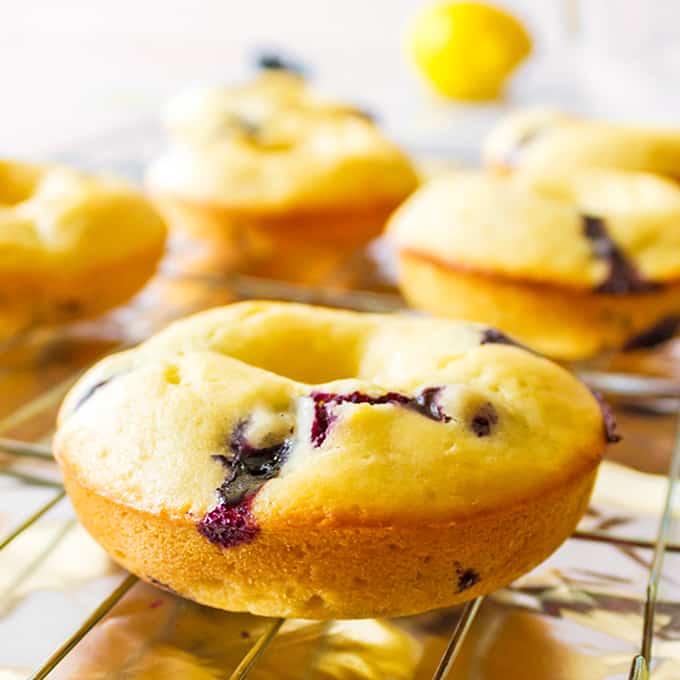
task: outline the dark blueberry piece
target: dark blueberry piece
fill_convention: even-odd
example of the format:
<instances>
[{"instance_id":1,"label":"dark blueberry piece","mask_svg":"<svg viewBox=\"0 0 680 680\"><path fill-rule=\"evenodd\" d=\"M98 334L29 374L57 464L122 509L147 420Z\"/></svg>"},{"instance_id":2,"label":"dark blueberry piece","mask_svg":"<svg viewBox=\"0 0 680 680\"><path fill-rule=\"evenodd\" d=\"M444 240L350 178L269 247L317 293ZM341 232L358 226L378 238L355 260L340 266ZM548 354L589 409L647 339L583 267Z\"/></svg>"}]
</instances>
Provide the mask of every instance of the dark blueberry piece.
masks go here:
<instances>
[{"instance_id":1,"label":"dark blueberry piece","mask_svg":"<svg viewBox=\"0 0 680 680\"><path fill-rule=\"evenodd\" d=\"M305 75L306 69L299 63L272 52L262 51L256 58L256 64L259 69L264 70L279 70L292 72L302 76Z\"/></svg>"},{"instance_id":2,"label":"dark blueberry piece","mask_svg":"<svg viewBox=\"0 0 680 680\"><path fill-rule=\"evenodd\" d=\"M494 328L489 327L482 332L481 344L505 344L514 346L515 342L502 332Z\"/></svg>"},{"instance_id":3,"label":"dark blueberry piece","mask_svg":"<svg viewBox=\"0 0 680 680\"><path fill-rule=\"evenodd\" d=\"M618 295L647 292L657 290L661 287L658 283L647 281L641 276L636 267L628 258L621 248L616 244L607 232L606 225L602 218L590 215L582 215L584 235L591 241L591 248L596 258L603 260L608 263L609 269L607 278L595 288L596 292Z\"/></svg>"},{"instance_id":4,"label":"dark blueberry piece","mask_svg":"<svg viewBox=\"0 0 680 680\"><path fill-rule=\"evenodd\" d=\"M281 467L285 462L290 451L292 441L288 439L265 447L255 447L248 440L245 434L248 424L248 420L241 420L232 433L228 443L231 455L227 456L219 454L212 457L229 471L225 480L217 490L218 496L222 502L228 505L233 505L242 501L245 497L256 493L266 481L278 475Z\"/></svg>"},{"instance_id":5,"label":"dark blueberry piece","mask_svg":"<svg viewBox=\"0 0 680 680\"><path fill-rule=\"evenodd\" d=\"M424 388L424 390L407 404L407 408L414 410L435 421L448 422L452 419L445 413L439 403L439 397L443 388L439 387Z\"/></svg>"},{"instance_id":6,"label":"dark blueberry piece","mask_svg":"<svg viewBox=\"0 0 680 680\"><path fill-rule=\"evenodd\" d=\"M470 423L470 427L477 437L485 437L490 435L493 428L498 422L499 419L498 414L494 407L491 403L487 402L480 407L473 417Z\"/></svg>"},{"instance_id":7,"label":"dark blueberry piece","mask_svg":"<svg viewBox=\"0 0 680 680\"><path fill-rule=\"evenodd\" d=\"M216 491L219 503L204 516L198 525L199 532L210 541L226 548L253 540L259 531L257 524L250 511L254 497L266 481L277 476L289 453L292 443L290 438L266 447L255 447L248 440L246 434L248 420L242 420L237 425L229 439L228 444L230 455L216 454L211 457L228 471L224 481Z\"/></svg>"},{"instance_id":8,"label":"dark blueberry piece","mask_svg":"<svg viewBox=\"0 0 680 680\"><path fill-rule=\"evenodd\" d=\"M336 419L330 410L330 406L333 402L326 399L333 399L333 395L322 393L312 393L312 397L314 406L314 417L311 428L311 441L314 446L318 447L322 445L326 438L332 424Z\"/></svg>"},{"instance_id":9,"label":"dark blueberry piece","mask_svg":"<svg viewBox=\"0 0 680 680\"><path fill-rule=\"evenodd\" d=\"M230 437L230 449L238 461L242 464L245 471L252 476L268 479L275 475L285 461L290 447L289 439L264 447L254 447L247 439L244 432L248 421L241 421Z\"/></svg>"},{"instance_id":10,"label":"dark blueberry piece","mask_svg":"<svg viewBox=\"0 0 680 680\"><path fill-rule=\"evenodd\" d=\"M214 454L216 455L211 455L211 459L215 461L220 463L224 468L230 470L231 468L231 460L226 456L222 454Z\"/></svg>"},{"instance_id":11,"label":"dark blueberry piece","mask_svg":"<svg viewBox=\"0 0 680 680\"><path fill-rule=\"evenodd\" d=\"M602 416L605 434L605 438L608 443L616 443L621 441L621 437L617 432L617 423L610 406L605 400L600 392L590 389L593 395L599 404Z\"/></svg>"},{"instance_id":12,"label":"dark blueberry piece","mask_svg":"<svg viewBox=\"0 0 680 680\"><path fill-rule=\"evenodd\" d=\"M76 411L86 402L99 390L105 386L113 380L116 376L115 375L109 377L94 384L85 392L77 402L74 408L74 412Z\"/></svg>"},{"instance_id":13,"label":"dark blueberry piece","mask_svg":"<svg viewBox=\"0 0 680 680\"><path fill-rule=\"evenodd\" d=\"M481 579L479 573L470 568L463 569L460 564L456 563L455 568L457 580L457 592L462 592L476 585Z\"/></svg>"},{"instance_id":14,"label":"dark blueberry piece","mask_svg":"<svg viewBox=\"0 0 680 680\"><path fill-rule=\"evenodd\" d=\"M316 447L321 446L325 440L332 425L336 418L331 409L335 405L346 403L378 405L389 404L399 405L414 411L426 417L439 422L450 422L450 417L444 413L437 401L442 388L438 387L424 389L417 397L409 397L396 392L390 392L377 396L373 396L357 391L347 394L326 393L314 392L310 394L314 404L314 419L312 423L310 436L312 444Z\"/></svg>"},{"instance_id":15,"label":"dark blueberry piece","mask_svg":"<svg viewBox=\"0 0 680 680\"><path fill-rule=\"evenodd\" d=\"M251 506L254 495L243 499L240 503L230 506L221 503L207 513L199 523L198 530L206 539L224 548L229 548L233 546L250 542L258 535L259 529L251 513Z\"/></svg>"},{"instance_id":16,"label":"dark blueberry piece","mask_svg":"<svg viewBox=\"0 0 680 680\"><path fill-rule=\"evenodd\" d=\"M495 328L490 327L483 330L480 345L489 344L502 344L516 347L533 353L533 351Z\"/></svg>"},{"instance_id":17,"label":"dark blueberry piece","mask_svg":"<svg viewBox=\"0 0 680 680\"><path fill-rule=\"evenodd\" d=\"M680 326L680 316L668 316L663 318L648 329L637 334L628 340L623 347L623 351L629 351L654 347L667 341L674 337Z\"/></svg>"},{"instance_id":18,"label":"dark blueberry piece","mask_svg":"<svg viewBox=\"0 0 680 680\"><path fill-rule=\"evenodd\" d=\"M605 228L604 222L602 218L595 216L585 214L581 216L583 223L583 228L584 234L591 242L592 249L595 255L600 258L607 258L613 245L609 236Z\"/></svg>"}]
</instances>

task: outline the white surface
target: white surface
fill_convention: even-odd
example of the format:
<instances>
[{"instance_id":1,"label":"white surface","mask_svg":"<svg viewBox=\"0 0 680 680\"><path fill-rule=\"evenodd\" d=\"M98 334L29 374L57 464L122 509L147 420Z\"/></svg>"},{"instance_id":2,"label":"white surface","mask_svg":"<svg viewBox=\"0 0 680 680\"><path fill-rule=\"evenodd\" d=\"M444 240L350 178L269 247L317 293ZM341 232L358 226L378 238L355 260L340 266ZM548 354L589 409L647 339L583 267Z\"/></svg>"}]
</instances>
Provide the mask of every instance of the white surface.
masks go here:
<instances>
[{"instance_id":1,"label":"white surface","mask_svg":"<svg viewBox=\"0 0 680 680\"><path fill-rule=\"evenodd\" d=\"M245 74L255 48L268 45L290 52L311 65L320 84L377 108L392 108L404 120L426 107L422 89L403 58L401 46L405 22L423 3L413 0L253 0L238 3L233 0L119 0L109 2L78 0L0 0L0 75L3 124L0 128L0 154L41 154L156 113L166 98L183 86L200 81L227 81ZM542 31L554 35L558 27L555 21L541 20ZM531 19L530 0L510 4L530 9L523 14Z\"/></svg>"},{"instance_id":2,"label":"white surface","mask_svg":"<svg viewBox=\"0 0 680 680\"><path fill-rule=\"evenodd\" d=\"M200 81L228 81L245 74L255 48L270 46L290 53L311 65L320 84L376 110L399 137L428 146L443 144L453 146L481 135L499 107L466 107L433 103L406 63L401 49L405 23L424 3L417 0L138 0L0 0L0 100L3 124L0 128L0 155L42 156L70 146L74 143L155 115L167 97L186 85ZM680 120L676 82L680 61L680 3L636 0L588 0L583 3L582 38L588 50L563 51L566 8L578 0L509 0L496 3L509 6L528 24L537 47L534 59L514 80L511 101L551 103L625 117L643 117L668 121Z\"/></svg>"}]
</instances>

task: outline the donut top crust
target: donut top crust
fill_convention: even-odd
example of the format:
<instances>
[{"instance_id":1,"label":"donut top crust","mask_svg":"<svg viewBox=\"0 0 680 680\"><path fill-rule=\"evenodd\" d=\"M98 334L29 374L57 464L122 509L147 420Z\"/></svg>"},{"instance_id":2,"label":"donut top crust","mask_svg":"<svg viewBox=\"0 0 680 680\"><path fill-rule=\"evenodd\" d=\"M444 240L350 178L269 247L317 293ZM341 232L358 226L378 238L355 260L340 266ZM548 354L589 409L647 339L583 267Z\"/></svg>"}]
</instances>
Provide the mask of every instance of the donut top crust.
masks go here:
<instances>
[{"instance_id":1,"label":"donut top crust","mask_svg":"<svg viewBox=\"0 0 680 680\"><path fill-rule=\"evenodd\" d=\"M4 272L29 272L55 268L65 272L116 260L157 247L165 238L166 230L165 223L148 200L132 187L116 179L92 176L63 167L51 165L37 165L0 159L0 270Z\"/></svg>"},{"instance_id":2,"label":"donut top crust","mask_svg":"<svg viewBox=\"0 0 680 680\"><path fill-rule=\"evenodd\" d=\"M276 475L261 486L250 507L261 527L323 522L348 525L372 525L394 521L414 523L447 521L528 499L598 464L606 437L599 405L588 389L560 366L507 342L503 336L476 324L402 316L361 314L285 303L245 302L205 312L176 323L136 349L107 358L90 370L72 390L61 409L55 449L62 465L84 485L111 499L146 511L199 520L216 504L215 490L225 482L224 458L237 447L276 453Z\"/></svg>"},{"instance_id":3,"label":"donut top crust","mask_svg":"<svg viewBox=\"0 0 680 680\"><path fill-rule=\"evenodd\" d=\"M174 140L182 140L190 144L210 143L228 136L243 137L261 133L260 128L273 124L283 111L307 116L344 115L367 119L367 114L351 106L322 96L308 86L303 76L295 72L282 70L266 70L250 81L230 86L206 86L182 92L169 102L164 115L164 124Z\"/></svg>"},{"instance_id":4,"label":"donut top crust","mask_svg":"<svg viewBox=\"0 0 680 680\"><path fill-rule=\"evenodd\" d=\"M596 167L655 173L680 179L680 130L667 128L650 128L577 118L557 111L536 109L518 111L504 118L490 133L484 143L482 153L485 164L498 170L519 169L534 172L552 171L556 168Z\"/></svg>"},{"instance_id":5,"label":"donut top crust","mask_svg":"<svg viewBox=\"0 0 680 680\"><path fill-rule=\"evenodd\" d=\"M166 122L172 141L171 147L149 167L146 180L153 191L174 195L185 200L206 203L235 212L269 214L334 210L363 210L397 202L413 190L417 183L416 172L405 155L382 135L373 121L360 111L349 106L321 98L311 91L300 76L286 71L268 71L251 83L229 88L209 88L182 94L169 105Z\"/></svg>"},{"instance_id":6,"label":"donut top crust","mask_svg":"<svg viewBox=\"0 0 680 680\"><path fill-rule=\"evenodd\" d=\"M499 176L475 172L459 172L439 178L419 189L393 216L387 229L399 247L452 266L494 275L585 290L608 292L608 282L612 274L612 250L616 249L618 258L624 262L636 284L617 292L643 292L680 276L680 189L671 181L650 174L596 169L525 175Z\"/></svg>"}]
</instances>

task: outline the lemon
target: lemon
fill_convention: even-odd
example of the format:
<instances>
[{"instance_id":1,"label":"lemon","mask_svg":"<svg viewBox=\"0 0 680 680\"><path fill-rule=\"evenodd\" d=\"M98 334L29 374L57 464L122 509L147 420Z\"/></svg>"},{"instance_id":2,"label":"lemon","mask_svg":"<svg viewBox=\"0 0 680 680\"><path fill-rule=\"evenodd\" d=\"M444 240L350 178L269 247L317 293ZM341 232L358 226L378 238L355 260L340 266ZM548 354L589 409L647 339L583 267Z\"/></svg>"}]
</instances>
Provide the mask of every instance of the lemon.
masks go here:
<instances>
[{"instance_id":1,"label":"lemon","mask_svg":"<svg viewBox=\"0 0 680 680\"><path fill-rule=\"evenodd\" d=\"M477 2L445 2L426 7L415 19L409 36L408 47L413 61L437 91L445 96L465 100L484 100L496 98L509 74L531 52L531 39L521 23L511 15L497 8Z\"/></svg>"}]
</instances>

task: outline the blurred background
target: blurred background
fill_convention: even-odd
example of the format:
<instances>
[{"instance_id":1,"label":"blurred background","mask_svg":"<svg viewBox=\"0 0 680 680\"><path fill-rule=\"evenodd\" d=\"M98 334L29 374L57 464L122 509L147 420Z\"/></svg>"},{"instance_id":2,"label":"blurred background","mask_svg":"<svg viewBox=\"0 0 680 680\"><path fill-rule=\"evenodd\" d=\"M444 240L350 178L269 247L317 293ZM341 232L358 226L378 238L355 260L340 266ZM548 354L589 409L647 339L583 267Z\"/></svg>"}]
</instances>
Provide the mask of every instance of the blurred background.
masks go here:
<instances>
[{"instance_id":1,"label":"blurred background","mask_svg":"<svg viewBox=\"0 0 680 680\"><path fill-rule=\"evenodd\" d=\"M152 123L167 98L189 84L224 82L246 77L257 49L274 49L304 62L321 88L349 98L377 113L388 130L404 144L427 150L463 150L473 147L501 110L515 104L540 103L616 118L671 124L680 119L680 89L676 78L680 70L680 3L657 0L508 0L493 3L514 13L530 34L533 50L507 83L504 97L494 102L463 104L434 97L405 55L404 36L415 15L427 4L416 0L251 0L244 2L217 0L118 0L114 2L27 0L3 3L0 12L0 94L3 124L0 128L0 155L47 156L109 132Z\"/></svg>"}]
</instances>

